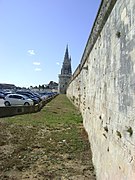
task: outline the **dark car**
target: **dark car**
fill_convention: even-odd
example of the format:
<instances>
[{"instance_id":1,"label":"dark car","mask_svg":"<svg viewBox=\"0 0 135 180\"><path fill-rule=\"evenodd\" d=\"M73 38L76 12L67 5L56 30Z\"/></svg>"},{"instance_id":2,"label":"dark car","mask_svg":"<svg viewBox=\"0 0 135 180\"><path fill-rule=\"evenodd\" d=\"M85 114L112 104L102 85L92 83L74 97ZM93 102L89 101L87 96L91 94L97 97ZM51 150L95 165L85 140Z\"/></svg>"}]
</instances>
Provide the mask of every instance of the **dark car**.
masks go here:
<instances>
[{"instance_id":1,"label":"dark car","mask_svg":"<svg viewBox=\"0 0 135 180\"><path fill-rule=\"evenodd\" d=\"M11 91L6 91L2 90L4 91L0 91L0 93L4 95L5 96L12 93Z\"/></svg>"},{"instance_id":2,"label":"dark car","mask_svg":"<svg viewBox=\"0 0 135 180\"><path fill-rule=\"evenodd\" d=\"M53 92L49 92L47 93L48 97L53 97L54 95L54 93Z\"/></svg>"},{"instance_id":3,"label":"dark car","mask_svg":"<svg viewBox=\"0 0 135 180\"><path fill-rule=\"evenodd\" d=\"M26 90L26 91L19 90L21 91L17 91L17 92L26 93L31 95L35 97L35 96L39 98L41 100L38 93L37 93L30 91Z\"/></svg>"},{"instance_id":4,"label":"dark car","mask_svg":"<svg viewBox=\"0 0 135 180\"><path fill-rule=\"evenodd\" d=\"M1 93L0 91L0 99L5 99L5 97L4 93Z\"/></svg>"},{"instance_id":5,"label":"dark car","mask_svg":"<svg viewBox=\"0 0 135 180\"><path fill-rule=\"evenodd\" d=\"M34 95L40 99L41 102L42 100L41 95L40 94L36 92L32 92Z\"/></svg>"},{"instance_id":6,"label":"dark car","mask_svg":"<svg viewBox=\"0 0 135 180\"><path fill-rule=\"evenodd\" d=\"M40 101L41 100L32 93L28 91L18 91L15 93L19 94L24 95L28 97L33 100L34 104L38 104Z\"/></svg>"}]
</instances>

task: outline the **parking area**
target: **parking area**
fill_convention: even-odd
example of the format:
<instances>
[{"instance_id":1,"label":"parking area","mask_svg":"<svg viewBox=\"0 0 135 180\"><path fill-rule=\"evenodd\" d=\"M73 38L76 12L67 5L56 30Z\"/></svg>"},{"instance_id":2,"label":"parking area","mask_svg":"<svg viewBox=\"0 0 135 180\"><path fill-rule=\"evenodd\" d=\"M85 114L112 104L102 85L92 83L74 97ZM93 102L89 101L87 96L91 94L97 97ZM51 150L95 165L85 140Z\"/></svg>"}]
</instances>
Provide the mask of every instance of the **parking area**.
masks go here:
<instances>
[{"instance_id":1,"label":"parking area","mask_svg":"<svg viewBox=\"0 0 135 180\"><path fill-rule=\"evenodd\" d=\"M4 100L2 99L0 99L0 107L6 106L4 104Z\"/></svg>"},{"instance_id":2,"label":"parking area","mask_svg":"<svg viewBox=\"0 0 135 180\"><path fill-rule=\"evenodd\" d=\"M3 107L8 106L6 107L15 106L31 106L36 105L40 106L42 103L46 102L47 99L49 98L49 99L54 97L59 93L55 92L36 92L29 90L21 89L23 90L10 90L10 91L5 89L4 90L0 90L0 107Z\"/></svg>"}]
</instances>

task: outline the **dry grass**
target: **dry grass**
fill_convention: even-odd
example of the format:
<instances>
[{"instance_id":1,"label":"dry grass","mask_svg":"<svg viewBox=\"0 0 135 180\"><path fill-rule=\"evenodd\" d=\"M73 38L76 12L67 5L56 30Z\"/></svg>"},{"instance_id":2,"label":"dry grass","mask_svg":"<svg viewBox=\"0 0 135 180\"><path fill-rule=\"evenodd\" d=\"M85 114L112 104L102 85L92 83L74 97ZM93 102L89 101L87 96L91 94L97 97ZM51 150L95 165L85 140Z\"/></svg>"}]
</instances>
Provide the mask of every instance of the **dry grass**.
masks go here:
<instances>
[{"instance_id":1,"label":"dry grass","mask_svg":"<svg viewBox=\"0 0 135 180\"><path fill-rule=\"evenodd\" d=\"M91 159L91 152L86 132L83 128L82 123L82 118L80 114L76 109L70 102L65 95L59 95L44 107L41 111L37 113L18 116L8 118L4 118L0 119L0 178L3 180L23 180L27 179L36 180L51 180L55 179L57 180L72 179L81 180L85 179L94 180L95 178L94 170Z\"/></svg>"}]
</instances>

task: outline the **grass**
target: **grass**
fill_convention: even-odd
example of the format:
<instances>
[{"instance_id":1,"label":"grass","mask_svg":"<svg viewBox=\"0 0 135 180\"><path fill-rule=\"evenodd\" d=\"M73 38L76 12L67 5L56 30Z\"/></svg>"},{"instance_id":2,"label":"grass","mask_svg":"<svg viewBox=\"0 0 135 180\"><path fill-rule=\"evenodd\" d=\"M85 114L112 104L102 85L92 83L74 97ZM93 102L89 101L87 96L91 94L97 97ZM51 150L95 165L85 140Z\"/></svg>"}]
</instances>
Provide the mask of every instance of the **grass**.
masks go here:
<instances>
[{"instance_id":1,"label":"grass","mask_svg":"<svg viewBox=\"0 0 135 180\"><path fill-rule=\"evenodd\" d=\"M21 115L7 118L3 118L3 120L9 123L14 123L18 125L37 125L35 126L46 125L52 127L57 127L61 125L65 125L66 126L78 123L82 123L82 119L81 115L77 109L74 106L67 98L65 95L59 95L52 101L47 104L40 112L31 114Z\"/></svg>"},{"instance_id":2,"label":"grass","mask_svg":"<svg viewBox=\"0 0 135 180\"><path fill-rule=\"evenodd\" d=\"M0 169L0 177L10 179L24 179L28 176L30 179L31 175L33 180L35 175L39 178L50 179L57 179L61 177L67 178L80 175L84 179L90 171L89 177L95 177L95 176L91 159L91 153L87 135L82 125L82 118L80 113L68 99L65 95L59 95L45 106L40 112L31 114L21 115L5 118L0 118L0 129L1 127L0 136L0 147L2 147L0 150L0 160L1 164Z\"/></svg>"}]
</instances>

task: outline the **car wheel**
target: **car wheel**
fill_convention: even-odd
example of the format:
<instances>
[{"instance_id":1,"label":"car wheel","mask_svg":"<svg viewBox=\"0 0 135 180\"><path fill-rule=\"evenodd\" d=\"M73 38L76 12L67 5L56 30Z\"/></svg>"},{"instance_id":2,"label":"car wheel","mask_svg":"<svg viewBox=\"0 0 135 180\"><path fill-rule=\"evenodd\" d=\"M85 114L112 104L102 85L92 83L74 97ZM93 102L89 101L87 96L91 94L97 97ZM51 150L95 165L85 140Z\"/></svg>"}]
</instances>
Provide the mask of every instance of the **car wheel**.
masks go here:
<instances>
[{"instance_id":1,"label":"car wheel","mask_svg":"<svg viewBox=\"0 0 135 180\"><path fill-rule=\"evenodd\" d=\"M30 104L27 102L24 103L25 106L29 106Z\"/></svg>"},{"instance_id":2,"label":"car wheel","mask_svg":"<svg viewBox=\"0 0 135 180\"><path fill-rule=\"evenodd\" d=\"M10 104L7 100L4 104L6 105L4 106L10 106Z\"/></svg>"}]
</instances>

